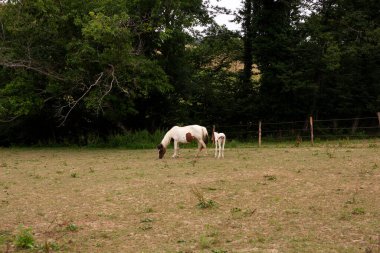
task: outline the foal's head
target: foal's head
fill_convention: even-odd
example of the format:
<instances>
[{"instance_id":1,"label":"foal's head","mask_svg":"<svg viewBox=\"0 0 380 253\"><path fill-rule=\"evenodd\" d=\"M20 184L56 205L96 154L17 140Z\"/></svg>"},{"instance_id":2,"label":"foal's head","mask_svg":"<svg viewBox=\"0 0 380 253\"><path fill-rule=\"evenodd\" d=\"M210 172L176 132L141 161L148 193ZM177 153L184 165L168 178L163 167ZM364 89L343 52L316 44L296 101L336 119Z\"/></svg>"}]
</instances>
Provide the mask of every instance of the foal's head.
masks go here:
<instances>
[{"instance_id":1,"label":"foal's head","mask_svg":"<svg viewBox=\"0 0 380 253\"><path fill-rule=\"evenodd\" d=\"M159 152L159 159L162 159L166 152L166 148L161 144L160 143L157 147L157 148Z\"/></svg>"}]
</instances>

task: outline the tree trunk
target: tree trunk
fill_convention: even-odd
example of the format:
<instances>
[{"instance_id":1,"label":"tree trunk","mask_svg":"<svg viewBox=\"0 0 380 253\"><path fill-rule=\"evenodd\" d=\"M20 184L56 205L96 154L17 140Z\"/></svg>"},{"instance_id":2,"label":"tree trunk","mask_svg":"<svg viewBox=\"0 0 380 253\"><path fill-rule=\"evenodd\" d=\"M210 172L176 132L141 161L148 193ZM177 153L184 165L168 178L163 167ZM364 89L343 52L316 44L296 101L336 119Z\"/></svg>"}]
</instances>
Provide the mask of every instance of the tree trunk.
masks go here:
<instances>
[{"instance_id":1,"label":"tree trunk","mask_svg":"<svg viewBox=\"0 0 380 253\"><path fill-rule=\"evenodd\" d=\"M243 13L244 19L242 27L243 27L244 37L244 67L242 79L242 90L241 88L242 95L246 96L251 84L252 69L253 63L253 35L254 37L253 30L253 8L251 0L245 0L244 5Z\"/></svg>"}]
</instances>

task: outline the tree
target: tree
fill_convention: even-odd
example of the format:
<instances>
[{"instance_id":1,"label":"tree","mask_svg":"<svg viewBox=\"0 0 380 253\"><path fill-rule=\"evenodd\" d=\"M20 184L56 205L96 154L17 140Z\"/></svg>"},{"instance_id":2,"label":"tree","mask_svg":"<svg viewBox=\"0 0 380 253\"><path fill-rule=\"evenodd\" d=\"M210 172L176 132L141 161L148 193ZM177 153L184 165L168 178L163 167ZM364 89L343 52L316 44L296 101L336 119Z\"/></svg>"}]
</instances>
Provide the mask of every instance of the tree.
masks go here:
<instances>
[{"instance_id":1,"label":"tree","mask_svg":"<svg viewBox=\"0 0 380 253\"><path fill-rule=\"evenodd\" d=\"M309 48L304 48L309 52L315 51L309 62L314 70L314 74L309 76L309 80L315 83L317 90L314 109L315 114L326 117L343 117L372 115L380 107L378 95L380 91L380 86L376 80L380 76L379 69L379 62L374 59L379 59L379 19L376 14L380 7L379 1L361 1L344 0L340 1L317 1L314 6L313 13L306 19L305 28L307 35Z\"/></svg>"},{"instance_id":2,"label":"tree","mask_svg":"<svg viewBox=\"0 0 380 253\"><path fill-rule=\"evenodd\" d=\"M38 1L25 0L3 5L0 14L0 20L2 25L0 47L1 82L0 87L0 117L3 122L11 121L15 124L25 125L27 118L43 114L54 132L58 132L55 125L65 126L67 130L85 132L92 128L105 130L106 125L111 128L134 126L134 118L144 114L144 106L151 99L171 91L175 82L169 78L168 68L163 64L161 56L170 56L163 50L171 37L178 39L185 34L184 28L193 24L196 16L203 14L201 1L192 1L198 5L191 5L186 1L128 1L94 1L85 5L80 1ZM176 13L168 20L162 19L163 13ZM170 26L176 21L175 30ZM142 12L135 12L135 7L139 8ZM176 31L177 36L172 36L172 31ZM183 16L180 20L177 15ZM139 126L144 127L141 121Z\"/></svg>"},{"instance_id":3,"label":"tree","mask_svg":"<svg viewBox=\"0 0 380 253\"><path fill-rule=\"evenodd\" d=\"M244 70L242 76L242 94L245 94L250 91L251 83L252 72L253 62L253 44L255 37L255 27L257 24L257 17L258 13L257 13L259 9L257 5L258 1L246 0L243 2L244 6L240 12L240 16L239 14L238 19L242 24L243 31L244 51L243 61L244 63Z\"/></svg>"},{"instance_id":4,"label":"tree","mask_svg":"<svg viewBox=\"0 0 380 253\"><path fill-rule=\"evenodd\" d=\"M132 46L130 31L131 27L125 22L128 18L127 13L109 14L103 5L91 4L85 6L77 2L69 1L61 5L51 1L24 1L13 5L7 5L4 11L4 38L1 52L2 56L1 65L14 71L22 70L27 75L36 77L42 97L53 99L61 105L59 113L64 116L63 123L72 109L82 99L95 96L99 103L97 104L89 98L86 104L88 109L102 110L102 103L106 95L112 90L113 86L118 87L120 91L127 93L137 92L139 88L146 89L155 82L158 89L167 89L168 85L164 77L159 77L159 67L151 68L157 65L141 56L137 49ZM133 87L134 66L140 64L149 66L155 74L147 77L161 78L163 81L141 79L140 87ZM16 13L22 13L17 20L12 19ZM14 82L10 81L6 88L11 89ZM25 114L26 110L19 114L13 110L15 116ZM30 82L30 87L38 84ZM20 84L20 77L16 75L17 79ZM37 90L36 86L30 90ZM141 74L139 78L145 78Z\"/></svg>"},{"instance_id":5,"label":"tree","mask_svg":"<svg viewBox=\"0 0 380 253\"><path fill-rule=\"evenodd\" d=\"M300 20L300 1L296 0L277 1L273 0L262 0L260 1L255 1L254 32L255 36L253 42L253 55L261 72L260 97L260 118L266 118L270 117L277 120L284 119L299 118L309 107L304 105L305 100L296 93L303 93L304 86L300 82L299 76L302 70L298 68L301 64L298 60L298 47L302 39L299 33L298 27Z\"/></svg>"},{"instance_id":6,"label":"tree","mask_svg":"<svg viewBox=\"0 0 380 253\"><path fill-rule=\"evenodd\" d=\"M242 55L242 41L237 33L229 31L226 27L222 27L215 24L207 29L203 38L191 47L189 60L191 63L193 89L191 99L187 100L188 107L188 111L193 113L193 118L202 120L201 124L210 125L217 123L220 124L228 124L236 118L238 118L237 113L241 108L236 101L238 97L240 80L239 78L240 70L233 67L236 65L239 66Z\"/></svg>"}]
</instances>

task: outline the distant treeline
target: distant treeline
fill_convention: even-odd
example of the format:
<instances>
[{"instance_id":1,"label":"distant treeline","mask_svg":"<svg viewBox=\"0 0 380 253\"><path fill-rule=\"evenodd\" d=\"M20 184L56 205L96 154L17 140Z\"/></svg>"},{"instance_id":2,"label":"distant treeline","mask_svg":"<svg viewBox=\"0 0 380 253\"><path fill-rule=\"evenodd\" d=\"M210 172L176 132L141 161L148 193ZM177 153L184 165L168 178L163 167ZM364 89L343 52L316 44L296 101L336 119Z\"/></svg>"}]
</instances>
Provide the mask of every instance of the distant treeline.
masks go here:
<instances>
[{"instance_id":1,"label":"distant treeline","mask_svg":"<svg viewBox=\"0 0 380 253\"><path fill-rule=\"evenodd\" d=\"M86 145L96 142L106 143L115 140L114 136L125 136L129 133L144 133L152 137L174 125L199 124L210 126L214 124L245 126L257 121L274 122L303 120L311 116L317 119L372 117L380 108L380 0L281 0L243 0L241 10L235 14L235 21L241 23L242 31L230 31L225 27L218 26L213 20L214 12L229 13L228 9L212 8L207 1L195 0L114 0L94 1L72 0L9 0L0 2L0 146L68 143ZM194 27L207 26L202 32Z\"/></svg>"}]
</instances>

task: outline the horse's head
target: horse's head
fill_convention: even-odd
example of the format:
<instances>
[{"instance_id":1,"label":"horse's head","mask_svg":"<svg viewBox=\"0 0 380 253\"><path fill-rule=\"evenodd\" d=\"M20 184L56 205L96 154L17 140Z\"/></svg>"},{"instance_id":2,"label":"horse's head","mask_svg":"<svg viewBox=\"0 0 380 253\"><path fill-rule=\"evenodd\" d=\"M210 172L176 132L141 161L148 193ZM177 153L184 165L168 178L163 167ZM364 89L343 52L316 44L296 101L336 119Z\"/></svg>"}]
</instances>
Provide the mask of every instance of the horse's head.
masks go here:
<instances>
[{"instance_id":1,"label":"horse's head","mask_svg":"<svg viewBox=\"0 0 380 253\"><path fill-rule=\"evenodd\" d=\"M166 152L166 148L161 144L160 143L157 147L157 148L159 152L159 159L162 159Z\"/></svg>"}]
</instances>

